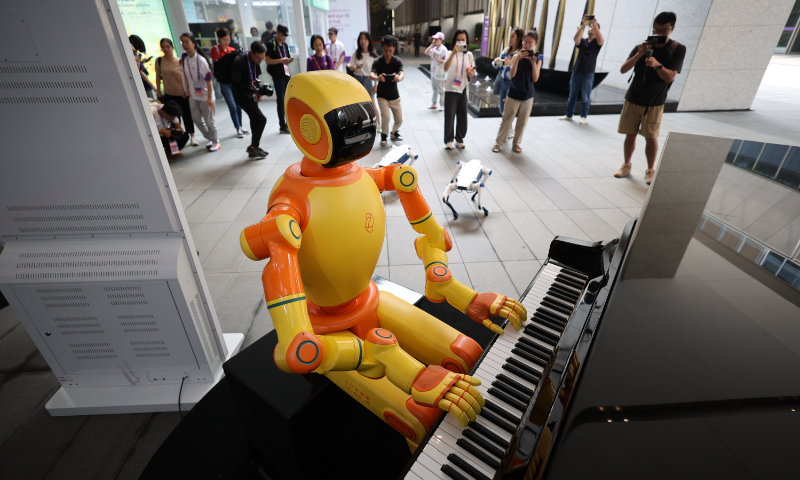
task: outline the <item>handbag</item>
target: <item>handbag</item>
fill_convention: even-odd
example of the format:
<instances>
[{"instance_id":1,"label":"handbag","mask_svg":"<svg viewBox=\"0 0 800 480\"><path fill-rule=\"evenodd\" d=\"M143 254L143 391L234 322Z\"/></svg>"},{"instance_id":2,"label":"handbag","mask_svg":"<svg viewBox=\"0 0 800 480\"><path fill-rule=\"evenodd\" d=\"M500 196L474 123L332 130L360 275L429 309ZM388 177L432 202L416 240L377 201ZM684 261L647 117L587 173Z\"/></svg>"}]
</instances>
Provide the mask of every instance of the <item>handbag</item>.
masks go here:
<instances>
[{"instance_id":1,"label":"handbag","mask_svg":"<svg viewBox=\"0 0 800 480\"><path fill-rule=\"evenodd\" d=\"M445 80L446 76L446 71L445 73L444 67L442 63L439 63L435 71L434 78L436 80Z\"/></svg>"}]
</instances>

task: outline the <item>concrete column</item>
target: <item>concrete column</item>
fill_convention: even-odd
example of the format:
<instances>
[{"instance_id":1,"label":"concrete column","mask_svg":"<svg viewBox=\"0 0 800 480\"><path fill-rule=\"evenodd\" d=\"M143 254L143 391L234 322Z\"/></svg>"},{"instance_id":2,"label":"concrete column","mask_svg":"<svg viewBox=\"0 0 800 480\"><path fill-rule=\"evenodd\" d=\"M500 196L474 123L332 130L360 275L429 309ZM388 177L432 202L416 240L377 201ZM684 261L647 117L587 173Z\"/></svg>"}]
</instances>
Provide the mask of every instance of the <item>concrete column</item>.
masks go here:
<instances>
[{"instance_id":1,"label":"concrete column","mask_svg":"<svg viewBox=\"0 0 800 480\"><path fill-rule=\"evenodd\" d=\"M304 13L302 0L292 0L295 24L294 31L290 30L295 39L295 43L298 47L298 54L295 61L299 62L300 72L306 72L306 64L305 59L309 56L307 42L305 41L306 35L304 21Z\"/></svg>"},{"instance_id":2,"label":"concrete column","mask_svg":"<svg viewBox=\"0 0 800 480\"><path fill-rule=\"evenodd\" d=\"M710 7L691 65L685 62L682 69L687 78L682 91L678 111L750 109L751 105L795 0L713 0Z\"/></svg>"}]
</instances>

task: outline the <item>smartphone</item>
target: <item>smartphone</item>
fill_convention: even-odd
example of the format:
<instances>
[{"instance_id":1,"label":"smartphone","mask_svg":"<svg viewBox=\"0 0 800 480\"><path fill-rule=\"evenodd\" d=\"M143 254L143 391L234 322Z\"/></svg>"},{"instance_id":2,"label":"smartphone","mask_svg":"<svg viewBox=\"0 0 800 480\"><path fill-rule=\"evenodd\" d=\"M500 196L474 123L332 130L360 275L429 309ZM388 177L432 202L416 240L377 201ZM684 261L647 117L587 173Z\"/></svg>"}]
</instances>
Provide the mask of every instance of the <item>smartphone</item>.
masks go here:
<instances>
[{"instance_id":1,"label":"smartphone","mask_svg":"<svg viewBox=\"0 0 800 480\"><path fill-rule=\"evenodd\" d=\"M590 21L595 19L595 15L587 15L585 16L587 20L591 20Z\"/></svg>"},{"instance_id":2,"label":"smartphone","mask_svg":"<svg viewBox=\"0 0 800 480\"><path fill-rule=\"evenodd\" d=\"M384 74L384 77L386 81L391 81L395 76L395 74Z\"/></svg>"}]
</instances>

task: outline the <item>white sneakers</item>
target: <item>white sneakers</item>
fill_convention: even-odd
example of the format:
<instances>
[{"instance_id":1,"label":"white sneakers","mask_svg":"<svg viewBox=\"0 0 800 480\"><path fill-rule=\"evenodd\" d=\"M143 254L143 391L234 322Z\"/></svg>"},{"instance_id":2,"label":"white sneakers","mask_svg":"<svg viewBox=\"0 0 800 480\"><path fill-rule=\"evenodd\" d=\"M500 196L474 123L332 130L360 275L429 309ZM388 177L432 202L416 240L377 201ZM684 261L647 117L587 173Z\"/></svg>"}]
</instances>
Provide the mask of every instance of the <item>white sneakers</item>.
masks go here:
<instances>
[{"instance_id":1,"label":"white sneakers","mask_svg":"<svg viewBox=\"0 0 800 480\"><path fill-rule=\"evenodd\" d=\"M615 172L614 177L619 178L623 178L629 175L631 170L631 164L629 163L623 163L619 170Z\"/></svg>"},{"instance_id":2,"label":"white sneakers","mask_svg":"<svg viewBox=\"0 0 800 480\"><path fill-rule=\"evenodd\" d=\"M208 149L213 152L213 151L217 151L221 149L221 144L218 142L212 142Z\"/></svg>"},{"instance_id":3,"label":"white sneakers","mask_svg":"<svg viewBox=\"0 0 800 480\"><path fill-rule=\"evenodd\" d=\"M454 147L453 146L452 142L448 142L447 144L446 142L445 148L449 150L450 150Z\"/></svg>"},{"instance_id":4,"label":"white sneakers","mask_svg":"<svg viewBox=\"0 0 800 480\"><path fill-rule=\"evenodd\" d=\"M562 116L564 117L560 117L559 120L564 121L572 121L572 117L570 116Z\"/></svg>"},{"instance_id":5,"label":"white sneakers","mask_svg":"<svg viewBox=\"0 0 800 480\"><path fill-rule=\"evenodd\" d=\"M587 122L587 121L586 117L580 117L580 122L578 122L582 125L586 124Z\"/></svg>"}]
</instances>

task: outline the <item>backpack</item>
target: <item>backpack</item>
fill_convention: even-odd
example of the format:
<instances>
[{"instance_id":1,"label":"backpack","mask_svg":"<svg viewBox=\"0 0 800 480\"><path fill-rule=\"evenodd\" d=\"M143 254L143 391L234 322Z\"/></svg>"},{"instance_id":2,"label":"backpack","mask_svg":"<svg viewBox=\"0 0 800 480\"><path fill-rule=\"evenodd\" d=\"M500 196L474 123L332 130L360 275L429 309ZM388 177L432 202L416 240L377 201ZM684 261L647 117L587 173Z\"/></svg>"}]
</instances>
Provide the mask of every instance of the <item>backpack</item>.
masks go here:
<instances>
[{"instance_id":1,"label":"backpack","mask_svg":"<svg viewBox=\"0 0 800 480\"><path fill-rule=\"evenodd\" d=\"M243 52L240 51L235 51L227 54L220 58L214 63L213 70L213 75L219 83L228 84L232 82L231 72L232 68L232 64L235 58Z\"/></svg>"}]
</instances>

